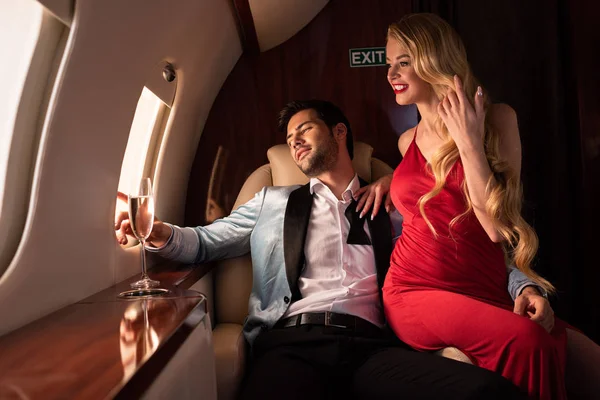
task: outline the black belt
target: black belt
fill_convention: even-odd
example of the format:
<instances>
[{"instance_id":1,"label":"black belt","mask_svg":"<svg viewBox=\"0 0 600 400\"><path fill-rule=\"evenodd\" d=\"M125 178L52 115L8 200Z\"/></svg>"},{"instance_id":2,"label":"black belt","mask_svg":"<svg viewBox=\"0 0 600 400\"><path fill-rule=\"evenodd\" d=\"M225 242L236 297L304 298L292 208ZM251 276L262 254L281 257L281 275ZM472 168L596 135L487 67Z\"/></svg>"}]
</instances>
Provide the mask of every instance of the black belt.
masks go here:
<instances>
[{"instance_id":1,"label":"black belt","mask_svg":"<svg viewBox=\"0 0 600 400\"><path fill-rule=\"evenodd\" d=\"M326 326L349 329L352 329L358 332L380 334L382 330L368 321L352 315L329 312L322 312L320 313L305 313L299 314L280 320L275 324L274 328L283 328L296 327L304 325L319 325Z\"/></svg>"}]
</instances>

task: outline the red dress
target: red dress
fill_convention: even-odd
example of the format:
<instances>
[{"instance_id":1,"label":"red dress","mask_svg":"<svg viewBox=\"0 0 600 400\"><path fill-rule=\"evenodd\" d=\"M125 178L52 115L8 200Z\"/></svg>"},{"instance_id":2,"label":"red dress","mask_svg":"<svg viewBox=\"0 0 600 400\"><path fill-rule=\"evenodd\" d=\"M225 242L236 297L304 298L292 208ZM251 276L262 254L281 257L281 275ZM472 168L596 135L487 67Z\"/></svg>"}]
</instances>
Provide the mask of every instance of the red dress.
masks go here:
<instances>
[{"instance_id":1,"label":"red dress","mask_svg":"<svg viewBox=\"0 0 600 400\"><path fill-rule=\"evenodd\" d=\"M391 188L392 201L404 218L402 233L395 246L391 259L391 265L383 288L385 314L390 326L401 340L418 350L433 351L450 346L460 349L478 366L500 373L528 393L532 398L547 399L565 399L564 370L566 355L566 323L557 319L551 335L538 324L513 312L513 302L507 291L507 270L501 245L491 241L472 211L449 228L449 222L467 208L462 189L464 170L460 158L451 168L441 193L426 203L425 212L438 234L436 239L419 212L418 199L433 188L435 180L427 168L427 162L417 146L416 135L394 173Z\"/></svg>"}]
</instances>

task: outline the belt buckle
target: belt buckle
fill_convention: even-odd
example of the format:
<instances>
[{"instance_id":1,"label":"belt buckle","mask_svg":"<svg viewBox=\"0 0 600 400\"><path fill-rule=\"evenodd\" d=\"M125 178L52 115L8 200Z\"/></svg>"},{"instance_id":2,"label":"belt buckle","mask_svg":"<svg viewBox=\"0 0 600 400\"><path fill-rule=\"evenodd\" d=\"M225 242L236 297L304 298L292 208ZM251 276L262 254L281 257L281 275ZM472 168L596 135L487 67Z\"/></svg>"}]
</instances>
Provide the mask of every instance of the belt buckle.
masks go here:
<instances>
[{"instance_id":1,"label":"belt buckle","mask_svg":"<svg viewBox=\"0 0 600 400\"><path fill-rule=\"evenodd\" d=\"M331 323L331 318L333 314L332 312L326 311L325 312L325 326L330 326L340 328L347 328L347 326L343 325L339 325Z\"/></svg>"}]
</instances>

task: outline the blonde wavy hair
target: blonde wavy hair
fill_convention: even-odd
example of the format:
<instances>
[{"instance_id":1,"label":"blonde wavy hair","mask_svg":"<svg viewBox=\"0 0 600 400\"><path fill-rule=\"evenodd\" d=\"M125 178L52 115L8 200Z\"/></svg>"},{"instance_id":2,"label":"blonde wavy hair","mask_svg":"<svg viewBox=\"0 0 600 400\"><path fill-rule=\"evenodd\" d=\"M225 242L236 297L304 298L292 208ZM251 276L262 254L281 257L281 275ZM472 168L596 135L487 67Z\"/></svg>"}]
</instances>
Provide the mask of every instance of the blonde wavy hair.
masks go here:
<instances>
[{"instance_id":1,"label":"blonde wavy hair","mask_svg":"<svg viewBox=\"0 0 600 400\"><path fill-rule=\"evenodd\" d=\"M473 100L479 83L471 71L464 46L458 34L446 21L434 14L421 13L407 15L397 22L389 26L386 40L395 40L408 49L415 72L421 79L430 84L437 98L441 101L449 88L455 89L454 74L462 80L466 97L474 108ZM492 219L495 227L505 240L504 249L509 262L513 262L525 275L549 292L555 292L553 285L532 270L531 265L538 248L538 239L536 233L521 216L522 192L520 178L500 155L499 149L500 139L486 116L485 124L484 147L487 160L493 174L487 184L485 192L490 193L484 209ZM432 190L421 197L418 202L420 211L433 234L437 237L437 233L427 216L424 208L426 203L441 192L450 169L459 157L459 151L439 115L435 122L436 131L446 140L440 148L433 156L429 166L435 178L435 184ZM465 211L450 222L450 228L460 219L473 210L473 206L465 180L462 186L467 206ZM489 106L489 99L484 95L485 111Z\"/></svg>"}]
</instances>

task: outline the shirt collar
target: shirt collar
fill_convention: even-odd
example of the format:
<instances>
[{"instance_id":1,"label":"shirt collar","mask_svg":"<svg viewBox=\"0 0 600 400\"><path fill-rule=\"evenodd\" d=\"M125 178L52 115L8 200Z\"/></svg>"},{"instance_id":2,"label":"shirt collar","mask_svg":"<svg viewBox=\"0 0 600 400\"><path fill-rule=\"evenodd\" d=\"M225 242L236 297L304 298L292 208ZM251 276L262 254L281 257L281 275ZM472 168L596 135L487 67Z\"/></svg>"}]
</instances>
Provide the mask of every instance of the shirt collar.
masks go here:
<instances>
[{"instance_id":1,"label":"shirt collar","mask_svg":"<svg viewBox=\"0 0 600 400\"><path fill-rule=\"evenodd\" d=\"M356 173L353 178L350 182L345 190L342 194L342 199L345 201L350 201L354 195L354 194L360 187L360 182ZM310 178L310 193L314 195L315 186L321 186L327 188L330 192L330 189L322 182L317 178Z\"/></svg>"}]
</instances>

